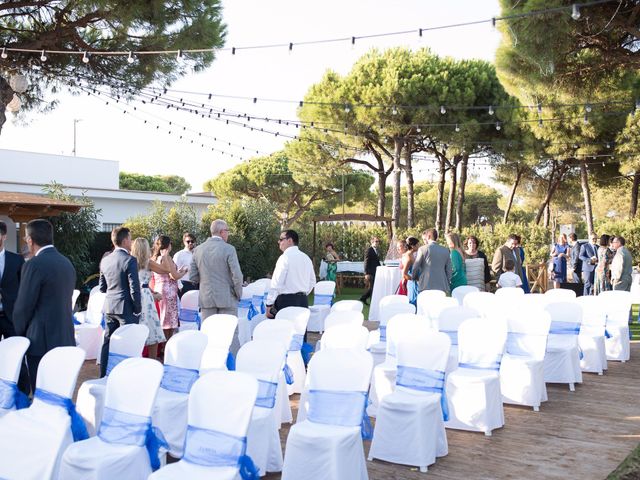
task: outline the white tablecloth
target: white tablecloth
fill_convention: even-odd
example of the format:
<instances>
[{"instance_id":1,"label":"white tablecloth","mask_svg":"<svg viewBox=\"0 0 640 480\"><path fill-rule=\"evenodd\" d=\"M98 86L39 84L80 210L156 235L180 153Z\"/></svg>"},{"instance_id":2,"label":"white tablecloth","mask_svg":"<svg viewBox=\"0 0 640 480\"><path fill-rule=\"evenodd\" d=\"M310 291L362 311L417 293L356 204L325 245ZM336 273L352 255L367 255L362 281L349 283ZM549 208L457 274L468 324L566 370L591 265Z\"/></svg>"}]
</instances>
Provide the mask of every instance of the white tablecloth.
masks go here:
<instances>
[{"instance_id":1,"label":"white tablecloth","mask_svg":"<svg viewBox=\"0 0 640 480\"><path fill-rule=\"evenodd\" d=\"M340 261L342 262L337 262L337 273L346 272L352 272L357 273L364 274L364 262ZM319 273L319 277L322 279L326 278L327 270L327 263L323 260L321 260L320 268Z\"/></svg>"},{"instance_id":2,"label":"white tablecloth","mask_svg":"<svg viewBox=\"0 0 640 480\"><path fill-rule=\"evenodd\" d=\"M401 269L397 266L379 266L376 271L375 281L371 299L368 321L378 321L378 313L379 301L385 296L395 294L401 279Z\"/></svg>"}]
</instances>

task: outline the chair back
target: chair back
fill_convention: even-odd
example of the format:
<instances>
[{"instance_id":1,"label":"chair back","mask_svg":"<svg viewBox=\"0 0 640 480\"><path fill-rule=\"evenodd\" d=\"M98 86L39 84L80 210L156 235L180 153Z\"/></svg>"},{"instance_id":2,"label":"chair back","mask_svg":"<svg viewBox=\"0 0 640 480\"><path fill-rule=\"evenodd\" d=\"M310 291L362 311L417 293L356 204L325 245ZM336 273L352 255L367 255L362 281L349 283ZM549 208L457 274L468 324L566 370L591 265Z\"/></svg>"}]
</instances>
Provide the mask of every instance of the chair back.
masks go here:
<instances>
[{"instance_id":1,"label":"chair back","mask_svg":"<svg viewBox=\"0 0 640 480\"><path fill-rule=\"evenodd\" d=\"M363 326L364 318L362 312L352 310L338 311L333 311L332 309L325 319L325 331L334 326L348 324L354 324L359 326Z\"/></svg>"},{"instance_id":2,"label":"chair back","mask_svg":"<svg viewBox=\"0 0 640 480\"><path fill-rule=\"evenodd\" d=\"M93 289L88 301L86 314L85 319L85 323L97 325L101 324L103 317L103 309L106 297L106 293L103 293L99 291L94 292Z\"/></svg>"},{"instance_id":3,"label":"chair back","mask_svg":"<svg viewBox=\"0 0 640 480\"><path fill-rule=\"evenodd\" d=\"M14 336L3 339L0 343L0 379L6 380L12 382L17 382L22 364L24 356L31 342L26 337Z\"/></svg>"},{"instance_id":4,"label":"chair back","mask_svg":"<svg viewBox=\"0 0 640 480\"><path fill-rule=\"evenodd\" d=\"M130 358L122 361L112 370L107 381L104 407L135 415L150 417L156 396L163 374L162 363L146 358Z\"/></svg>"},{"instance_id":5,"label":"chair back","mask_svg":"<svg viewBox=\"0 0 640 480\"><path fill-rule=\"evenodd\" d=\"M381 308L379 312L380 326L387 326L389 319L399 314L415 314L416 310L416 306L407 302L405 303L397 302L389 304L383 308Z\"/></svg>"},{"instance_id":6,"label":"chair back","mask_svg":"<svg viewBox=\"0 0 640 480\"><path fill-rule=\"evenodd\" d=\"M333 350L322 350L314 354L309 363L309 389L345 391L368 391L373 365L373 360L370 353L362 350L350 349L337 349Z\"/></svg>"},{"instance_id":7,"label":"chair back","mask_svg":"<svg viewBox=\"0 0 640 480\"><path fill-rule=\"evenodd\" d=\"M214 314L203 320L201 331L208 336L208 346L222 348L228 350L233 338L238 322L238 316L227 314Z\"/></svg>"},{"instance_id":8,"label":"chair back","mask_svg":"<svg viewBox=\"0 0 640 480\"><path fill-rule=\"evenodd\" d=\"M164 364L194 370L198 370L200 367L202 356L208 342L208 338L206 334L196 330L186 330L173 335L166 343Z\"/></svg>"},{"instance_id":9,"label":"chair back","mask_svg":"<svg viewBox=\"0 0 640 480\"><path fill-rule=\"evenodd\" d=\"M604 332L607 320L607 314L603 304L604 302L597 296L590 296L581 296L576 299L577 303L582 307L582 312L581 333L583 333L597 336L604 335Z\"/></svg>"},{"instance_id":10,"label":"chair back","mask_svg":"<svg viewBox=\"0 0 640 480\"><path fill-rule=\"evenodd\" d=\"M363 303L358 300L341 300L334 303L331 307L331 312L342 311L353 311L362 312L364 307Z\"/></svg>"},{"instance_id":11,"label":"chair back","mask_svg":"<svg viewBox=\"0 0 640 480\"><path fill-rule=\"evenodd\" d=\"M631 292L623 291L617 291L613 290L600 293L597 297L601 300L601 304L604 308L607 316L607 322L612 324L627 325L629 320L629 315L632 303L632 296Z\"/></svg>"},{"instance_id":12,"label":"chair back","mask_svg":"<svg viewBox=\"0 0 640 480\"><path fill-rule=\"evenodd\" d=\"M180 300L181 307L185 309L194 310L196 311L199 310L199 290L190 290L184 294Z\"/></svg>"},{"instance_id":13,"label":"chair back","mask_svg":"<svg viewBox=\"0 0 640 480\"><path fill-rule=\"evenodd\" d=\"M456 335L460 324L464 321L471 318L479 318L480 314L474 309L462 306L454 306L445 308L441 311L435 323L438 330L446 333L452 338L452 345L457 345Z\"/></svg>"},{"instance_id":14,"label":"chair back","mask_svg":"<svg viewBox=\"0 0 640 480\"><path fill-rule=\"evenodd\" d=\"M574 339L577 343L577 337L579 333L583 315L583 311L582 307L574 298L573 301L563 302L553 302L546 305L544 309L549 313L551 320L551 325L549 333L552 336L558 336L562 339Z\"/></svg>"},{"instance_id":15,"label":"chair back","mask_svg":"<svg viewBox=\"0 0 640 480\"><path fill-rule=\"evenodd\" d=\"M304 334L306 331L307 325L310 315L310 311L308 308L292 306L290 307L286 307L278 311L275 318L278 319L282 319L290 321L294 325L295 334Z\"/></svg>"},{"instance_id":16,"label":"chair back","mask_svg":"<svg viewBox=\"0 0 640 480\"><path fill-rule=\"evenodd\" d=\"M434 330L423 330L415 332L413 337L404 338L397 344L397 358L399 366L442 372L445 372L451 346L449 337L445 334ZM397 385L395 389L409 391L415 394L416 390L407 388L401 385Z\"/></svg>"},{"instance_id":17,"label":"chair back","mask_svg":"<svg viewBox=\"0 0 640 480\"><path fill-rule=\"evenodd\" d=\"M207 346L202 353L201 360L198 368L200 376L202 376L206 373L212 370L227 370L227 361L230 349L213 346Z\"/></svg>"},{"instance_id":18,"label":"chair back","mask_svg":"<svg viewBox=\"0 0 640 480\"><path fill-rule=\"evenodd\" d=\"M508 326L508 332L506 348L507 353L511 355L532 357L537 360L543 360L545 355L547 344L547 340L551 323L551 317L546 311L540 310L524 311L511 315L507 318Z\"/></svg>"},{"instance_id":19,"label":"chair back","mask_svg":"<svg viewBox=\"0 0 640 480\"><path fill-rule=\"evenodd\" d=\"M66 398L72 398L75 388L78 375L85 359L85 351L78 347L56 347L45 354L42 358L38 368L36 384L36 389L43 389ZM41 401L36 398L34 401Z\"/></svg>"},{"instance_id":20,"label":"chair back","mask_svg":"<svg viewBox=\"0 0 640 480\"><path fill-rule=\"evenodd\" d=\"M491 318L496 316L500 316L504 313L501 307L499 299L497 299L493 293L485 292L473 292L475 293L470 293L465 296L463 302L463 306L475 309L483 318Z\"/></svg>"},{"instance_id":21,"label":"chair back","mask_svg":"<svg viewBox=\"0 0 640 480\"><path fill-rule=\"evenodd\" d=\"M544 295L548 296L553 302L560 301L570 301L576 299L576 295L575 291L569 289L559 288L553 288L555 289L550 289L546 291Z\"/></svg>"},{"instance_id":22,"label":"chair back","mask_svg":"<svg viewBox=\"0 0 640 480\"><path fill-rule=\"evenodd\" d=\"M519 287L503 287L497 289L494 295L501 300L511 301L515 300L516 301L520 301L525 294L523 289Z\"/></svg>"},{"instance_id":23,"label":"chair back","mask_svg":"<svg viewBox=\"0 0 640 480\"><path fill-rule=\"evenodd\" d=\"M278 342L266 340L252 340L242 346L238 352L236 360L236 371L243 372L251 375L258 380L263 380L269 382L277 382L284 363L287 350L284 345Z\"/></svg>"},{"instance_id":24,"label":"chair back","mask_svg":"<svg viewBox=\"0 0 640 480\"><path fill-rule=\"evenodd\" d=\"M507 337L507 329L506 322L496 321L492 321L488 322L482 319L466 319L460 326L458 330L458 351L459 367L485 370L498 372L504 351Z\"/></svg>"},{"instance_id":25,"label":"chair back","mask_svg":"<svg viewBox=\"0 0 640 480\"><path fill-rule=\"evenodd\" d=\"M409 298L405 295L397 295L388 295L383 297L379 302L379 310L382 311L387 307L392 304L399 303L409 303Z\"/></svg>"},{"instance_id":26,"label":"chair back","mask_svg":"<svg viewBox=\"0 0 640 480\"><path fill-rule=\"evenodd\" d=\"M423 297L418 299L418 305L417 314L426 315L432 322L435 325L439 316L441 311L447 308L460 305L455 298L437 295L433 296Z\"/></svg>"},{"instance_id":27,"label":"chair back","mask_svg":"<svg viewBox=\"0 0 640 480\"><path fill-rule=\"evenodd\" d=\"M294 325L289 320L275 319L267 319L257 325L256 326L253 332L253 340L265 340L279 343L288 348L295 333Z\"/></svg>"},{"instance_id":28,"label":"chair back","mask_svg":"<svg viewBox=\"0 0 640 480\"><path fill-rule=\"evenodd\" d=\"M474 286L468 285L460 286L453 289L450 295L458 301L459 305L463 305L463 301L465 296L470 293L479 292L480 290L479 288Z\"/></svg>"},{"instance_id":29,"label":"chair back","mask_svg":"<svg viewBox=\"0 0 640 480\"><path fill-rule=\"evenodd\" d=\"M369 336L369 332L364 326L353 323L343 323L345 324L335 325L330 328L327 328L321 338L321 345L322 349L337 349L352 348L366 350Z\"/></svg>"},{"instance_id":30,"label":"chair back","mask_svg":"<svg viewBox=\"0 0 640 480\"><path fill-rule=\"evenodd\" d=\"M314 305L331 305L331 303L335 290L336 283L333 281L329 281L325 280L317 282L314 288ZM331 295L331 298L327 297Z\"/></svg>"},{"instance_id":31,"label":"chair back","mask_svg":"<svg viewBox=\"0 0 640 480\"><path fill-rule=\"evenodd\" d=\"M76 302L80 294L80 292L78 289L74 289L72 295L71 301L71 305L72 311L74 310Z\"/></svg>"},{"instance_id":32,"label":"chair back","mask_svg":"<svg viewBox=\"0 0 640 480\"><path fill-rule=\"evenodd\" d=\"M127 324L120 327L111 335L109 352L128 357L140 357L148 336L148 329L145 325L137 324Z\"/></svg>"},{"instance_id":33,"label":"chair back","mask_svg":"<svg viewBox=\"0 0 640 480\"><path fill-rule=\"evenodd\" d=\"M421 332L432 330L431 323L427 317L423 315L418 315L414 313L403 313L397 314L390 318L387 327L386 358L392 362L395 362L397 357L397 345L402 341Z\"/></svg>"}]
</instances>

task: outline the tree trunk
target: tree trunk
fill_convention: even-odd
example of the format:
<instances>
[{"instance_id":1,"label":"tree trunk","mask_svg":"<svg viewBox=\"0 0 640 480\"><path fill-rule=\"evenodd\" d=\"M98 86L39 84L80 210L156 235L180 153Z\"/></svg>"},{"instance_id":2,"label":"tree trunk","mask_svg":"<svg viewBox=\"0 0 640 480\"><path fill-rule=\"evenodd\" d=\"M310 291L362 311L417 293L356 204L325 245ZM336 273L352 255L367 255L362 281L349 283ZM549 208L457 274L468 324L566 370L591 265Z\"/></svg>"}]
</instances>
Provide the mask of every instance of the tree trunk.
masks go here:
<instances>
[{"instance_id":1,"label":"tree trunk","mask_svg":"<svg viewBox=\"0 0 640 480\"><path fill-rule=\"evenodd\" d=\"M14 93L9 84L1 75L0 78L0 134L3 126L6 121L6 107L9 102L11 102Z\"/></svg>"},{"instance_id":2,"label":"tree trunk","mask_svg":"<svg viewBox=\"0 0 640 480\"><path fill-rule=\"evenodd\" d=\"M394 140L393 173L393 185L392 208L392 216L394 228L399 228L401 209L401 192L400 185L402 170L401 157L404 141L402 138L396 137Z\"/></svg>"},{"instance_id":3,"label":"tree trunk","mask_svg":"<svg viewBox=\"0 0 640 480\"><path fill-rule=\"evenodd\" d=\"M439 163L439 175L437 195L436 210L435 228L442 232L443 229L443 210L444 196L446 168L445 159L444 157L438 157Z\"/></svg>"},{"instance_id":4,"label":"tree trunk","mask_svg":"<svg viewBox=\"0 0 640 480\"><path fill-rule=\"evenodd\" d=\"M543 224L544 228L549 229L551 213L550 210L550 204L548 203L547 202L544 212ZM552 235L553 238L556 235Z\"/></svg>"},{"instance_id":5,"label":"tree trunk","mask_svg":"<svg viewBox=\"0 0 640 480\"><path fill-rule=\"evenodd\" d=\"M444 229L445 232L450 229L453 215L454 201L456 193L457 181L457 166L459 162L455 157L450 168L450 180L449 193L447 201L447 206L445 222Z\"/></svg>"},{"instance_id":6,"label":"tree trunk","mask_svg":"<svg viewBox=\"0 0 640 480\"><path fill-rule=\"evenodd\" d=\"M583 159L580 163L581 184L583 195L585 210L585 216L587 227L587 231L590 236L594 232L592 207L591 203L591 199L586 161Z\"/></svg>"},{"instance_id":7,"label":"tree trunk","mask_svg":"<svg viewBox=\"0 0 640 480\"><path fill-rule=\"evenodd\" d=\"M414 196L414 181L412 169L412 161L410 148L407 142L404 149L404 166L407 185L407 228L413 228L415 221Z\"/></svg>"},{"instance_id":8,"label":"tree trunk","mask_svg":"<svg viewBox=\"0 0 640 480\"><path fill-rule=\"evenodd\" d=\"M468 154L465 153L462 158L461 165L460 180L457 200L456 211L456 220L455 227L458 232L460 232L462 228L463 224L463 209L465 197L465 192L467 177L468 158Z\"/></svg>"},{"instance_id":9,"label":"tree trunk","mask_svg":"<svg viewBox=\"0 0 640 480\"><path fill-rule=\"evenodd\" d=\"M518 186L524 171L525 170L519 167L516 167L516 175L508 199L503 219L503 223L507 223L508 219L515 195Z\"/></svg>"},{"instance_id":10,"label":"tree trunk","mask_svg":"<svg viewBox=\"0 0 640 480\"><path fill-rule=\"evenodd\" d=\"M383 168L377 171L378 194L377 205L377 216L384 216L385 212L386 202L386 195L385 197L386 189L386 181L387 175Z\"/></svg>"},{"instance_id":11,"label":"tree trunk","mask_svg":"<svg viewBox=\"0 0 640 480\"><path fill-rule=\"evenodd\" d=\"M636 216L638 203L638 195L640 184L640 171L635 171L633 178L633 183L631 191L631 198L630 205L629 218L632 219Z\"/></svg>"},{"instance_id":12,"label":"tree trunk","mask_svg":"<svg viewBox=\"0 0 640 480\"><path fill-rule=\"evenodd\" d=\"M547 209L555 191L561 182L566 171L566 167L558 167L555 163L554 166L551 173L550 173L547 191L545 198L538 211L535 220L535 224L539 225L541 221L546 209Z\"/></svg>"}]
</instances>

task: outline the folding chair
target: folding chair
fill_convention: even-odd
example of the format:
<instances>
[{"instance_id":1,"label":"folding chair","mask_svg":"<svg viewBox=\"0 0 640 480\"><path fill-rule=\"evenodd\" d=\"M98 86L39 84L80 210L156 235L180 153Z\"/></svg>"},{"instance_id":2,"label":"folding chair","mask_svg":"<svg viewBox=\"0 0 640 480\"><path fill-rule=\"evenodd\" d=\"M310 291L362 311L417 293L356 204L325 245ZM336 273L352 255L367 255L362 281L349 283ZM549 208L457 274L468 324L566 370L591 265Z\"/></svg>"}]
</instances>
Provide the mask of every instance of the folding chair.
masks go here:
<instances>
[{"instance_id":1,"label":"folding chair","mask_svg":"<svg viewBox=\"0 0 640 480\"><path fill-rule=\"evenodd\" d=\"M294 328L294 333L288 353L287 358L287 363L293 374L293 383L289 384L287 388L288 394L301 393L304 387L306 372L302 352L304 345L304 336L310 315L310 309L301 307L286 307L276 313L276 319L282 319L290 321Z\"/></svg>"},{"instance_id":2,"label":"folding chair","mask_svg":"<svg viewBox=\"0 0 640 480\"><path fill-rule=\"evenodd\" d=\"M446 308L459 306L458 301L454 298L432 293L426 296L421 297L419 296L426 292L442 292L438 290L434 290L430 291L425 291L420 293L417 301L418 307L418 314L427 316L430 320L434 328L438 328L437 321L441 312Z\"/></svg>"},{"instance_id":3,"label":"folding chair","mask_svg":"<svg viewBox=\"0 0 640 480\"><path fill-rule=\"evenodd\" d=\"M455 298L462 307L463 301L465 296L470 293L478 292L481 290L477 287L468 285L463 285L465 286L460 286L455 288L451 293L452 298Z\"/></svg>"},{"instance_id":4,"label":"folding chair","mask_svg":"<svg viewBox=\"0 0 640 480\"><path fill-rule=\"evenodd\" d=\"M610 334L606 328L607 316L602 305L603 301L596 296L581 296L576 299L577 303L582 307L582 319L578 341L579 347L582 354L580 361L580 367L583 372L596 373L601 376L607 368L607 359L605 341L605 336Z\"/></svg>"},{"instance_id":5,"label":"folding chair","mask_svg":"<svg viewBox=\"0 0 640 480\"><path fill-rule=\"evenodd\" d=\"M607 327L610 337L605 339L606 352L608 360L625 362L630 359L630 343L629 320L632 303L632 296L630 292L622 291L607 291L599 294L598 297L601 301L607 317Z\"/></svg>"},{"instance_id":6,"label":"folding chair","mask_svg":"<svg viewBox=\"0 0 640 480\"><path fill-rule=\"evenodd\" d=\"M575 300L568 302L553 302L546 305L545 309L551 317L551 324L544 363L544 377L546 383L568 383L571 392L575 390L575 383L582 383L582 372L580 366L580 352L578 340L582 318L582 308Z\"/></svg>"},{"instance_id":7,"label":"folding chair","mask_svg":"<svg viewBox=\"0 0 640 480\"><path fill-rule=\"evenodd\" d=\"M229 349L231 345L235 331L238 325L238 316L227 314L214 314L205 319L202 324L201 331L207 335L208 339L207 348L212 347L223 349L227 351L227 368L232 371L235 367L235 360Z\"/></svg>"},{"instance_id":8,"label":"folding chair","mask_svg":"<svg viewBox=\"0 0 640 480\"><path fill-rule=\"evenodd\" d=\"M253 283L242 288L242 295L238 305L238 335L240 346L251 340L251 335L252 331L251 324L254 318L259 314L263 313L262 308L263 288L261 284ZM254 302L254 298L258 299L259 296L259 301Z\"/></svg>"},{"instance_id":9,"label":"folding chair","mask_svg":"<svg viewBox=\"0 0 640 480\"><path fill-rule=\"evenodd\" d=\"M330 310L334 295L336 285L334 281L325 281L317 282L314 288L314 304L309 307L310 313L310 317L308 322L307 329L309 331L322 333L325 329L324 325L324 321Z\"/></svg>"},{"instance_id":10,"label":"folding chair","mask_svg":"<svg viewBox=\"0 0 640 480\"><path fill-rule=\"evenodd\" d=\"M180 309L179 313L180 331L193 330L199 330L201 327L202 319L200 314L199 301L199 290L190 290L184 294L180 300Z\"/></svg>"},{"instance_id":11,"label":"folding chair","mask_svg":"<svg viewBox=\"0 0 640 480\"><path fill-rule=\"evenodd\" d=\"M330 310L331 312L342 311L353 311L362 312L364 307L363 303L358 300L341 300L336 302L332 305Z\"/></svg>"},{"instance_id":12,"label":"folding chair","mask_svg":"<svg viewBox=\"0 0 640 480\"><path fill-rule=\"evenodd\" d=\"M481 317L488 319L499 317L504 318L499 299L492 293L486 292L473 292L465 295L463 302L463 306L474 309L479 313Z\"/></svg>"},{"instance_id":13,"label":"folding chair","mask_svg":"<svg viewBox=\"0 0 640 480\"><path fill-rule=\"evenodd\" d=\"M454 371L458 366L458 330L460 325L466 320L474 318L479 318L480 314L474 309L462 306L453 306L442 309L435 323L439 331L449 336L450 340L449 358L445 368L446 373Z\"/></svg>"},{"instance_id":14,"label":"folding chair","mask_svg":"<svg viewBox=\"0 0 640 480\"><path fill-rule=\"evenodd\" d=\"M386 354L387 324L390 318L398 314L410 313L415 315L416 307L408 302L398 301L395 300L383 303L385 299L392 297L399 297L408 298L405 296L386 296L380 301L379 318L379 329L371 332L369 341L371 354L373 355L374 365L376 365L383 362Z\"/></svg>"},{"instance_id":15,"label":"folding chair","mask_svg":"<svg viewBox=\"0 0 640 480\"><path fill-rule=\"evenodd\" d=\"M575 291L569 289L559 288L555 288L553 289L549 289L543 294L548 297L552 301L556 302L561 301L563 302L575 300L576 299L576 295Z\"/></svg>"},{"instance_id":16,"label":"folding chair","mask_svg":"<svg viewBox=\"0 0 640 480\"><path fill-rule=\"evenodd\" d=\"M18 388L17 384L24 356L31 342L25 337L15 336L3 339L0 343L0 418L11 411L28 407L29 403L28 397L22 392Z\"/></svg>"},{"instance_id":17,"label":"folding chair","mask_svg":"<svg viewBox=\"0 0 640 480\"><path fill-rule=\"evenodd\" d=\"M88 302L86 311L73 313L76 344L86 352L86 359L99 359L103 342L104 322L103 306L107 294L92 290Z\"/></svg>"}]
</instances>

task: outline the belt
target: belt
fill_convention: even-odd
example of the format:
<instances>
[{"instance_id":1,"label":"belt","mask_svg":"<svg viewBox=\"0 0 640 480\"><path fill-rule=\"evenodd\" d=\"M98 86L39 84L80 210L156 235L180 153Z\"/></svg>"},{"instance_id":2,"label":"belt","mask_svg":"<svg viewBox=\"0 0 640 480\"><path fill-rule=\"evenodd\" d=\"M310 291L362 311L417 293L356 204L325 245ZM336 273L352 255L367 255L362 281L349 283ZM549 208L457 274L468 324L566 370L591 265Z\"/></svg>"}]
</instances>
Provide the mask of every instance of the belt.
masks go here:
<instances>
[{"instance_id":1,"label":"belt","mask_svg":"<svg viewBox=\"0 0 640 480\"><path fill-rule=\"evenodd\" d=\"M142 285L141 283L141 288L145 288L149 289L150 288L148 283L143 283Z\"/></svg>"}]
</instances>

